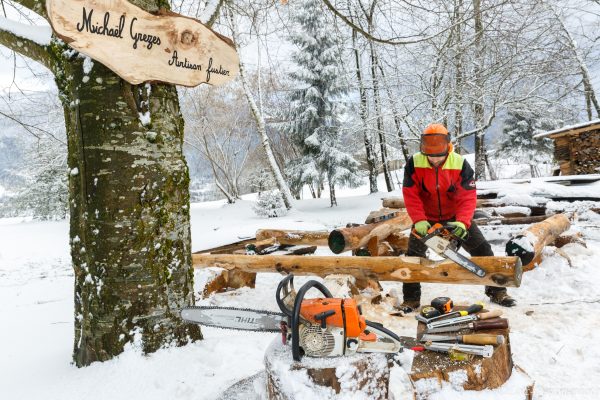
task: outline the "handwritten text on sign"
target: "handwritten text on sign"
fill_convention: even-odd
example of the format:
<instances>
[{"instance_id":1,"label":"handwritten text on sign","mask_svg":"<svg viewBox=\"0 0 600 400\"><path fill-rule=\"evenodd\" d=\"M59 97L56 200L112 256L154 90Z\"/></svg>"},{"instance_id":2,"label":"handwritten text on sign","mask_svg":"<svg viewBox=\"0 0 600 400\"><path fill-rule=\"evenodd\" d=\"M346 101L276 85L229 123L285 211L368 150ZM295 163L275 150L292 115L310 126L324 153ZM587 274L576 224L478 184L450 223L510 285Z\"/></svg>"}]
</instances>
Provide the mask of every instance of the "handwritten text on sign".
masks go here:
<instances>
[{"instance_id":1,"label":"handwritten text on sign","mask_svg":"<svg viewBox=\"0 0 600 400\"><path fill-rule=\"evenodd\" d=\"M106 65L124 79L133 84L149 81L160 81L188 86L193 86L203 83L218 85L226 82L235 77L239 69L239 62L237 54L230 41L207 28L198 21L173 13L153 15L123 0L47 0L47 7L51 24L57 35L75 49Z\"/></svg>"}]
</instances>

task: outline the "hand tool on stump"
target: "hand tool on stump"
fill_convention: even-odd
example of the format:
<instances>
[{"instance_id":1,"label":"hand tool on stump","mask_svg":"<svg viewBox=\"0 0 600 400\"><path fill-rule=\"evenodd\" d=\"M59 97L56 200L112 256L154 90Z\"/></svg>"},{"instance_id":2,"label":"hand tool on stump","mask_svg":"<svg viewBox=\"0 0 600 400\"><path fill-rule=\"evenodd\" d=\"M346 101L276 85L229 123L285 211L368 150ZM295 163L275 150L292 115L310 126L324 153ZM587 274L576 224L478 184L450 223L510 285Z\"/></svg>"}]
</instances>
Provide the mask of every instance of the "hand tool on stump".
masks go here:
<instances>
[{"instance_id":1,"label":"hand tool on stump","mask_svg":"<svg viewBox=\"0 0 600 400\"><path fill-rule=\"evenodd\" d=\"M448 326L434 328L428 329L424 332L427 334L436 333L451 332L458 331L464 329L470 329L475 331L493 329L504 329L508 328L508 320L503 318L494 318L489 320L481 321L476 321L471 323L465 324L460 324Z\"/></svg>"},{"instance_id":2,"label":"hand tool on stump","mask_svg":"<svg viewBox=\"0 0 600 400\"><path fill-rule=\"evenodd\" d=\"M430 342L447 341L458 342L466 344L487 345L495 345L504 343L504 335L476 334L454 335L444 335L424 334L419 341L424 342Z\"/></svg>"},{"instance_id":3,"label":"hand tool on stump","mask_svg":"<svg viewBox=\"0 0 600 400\"><path fill-rule=\"evenodd\" d=\"M454 311L447 314L437 316L427 319L427 321L422 321L425 323L429 323L438 320L442 319L446 319L458 316L465 316L477 313L483 309L483 303L477 303L470 306L465 310Z\"/></svg>"},{"instance_id":4,"label":"hand tool on stump","mask_svg":"<svg viewBox=\"0 0 600 400\"><path fill-rule=\"evenodd\" d=\"M462 316L430 322L427 324L427 328L430 329L458 324L467 322L472 321L484 320L493 318L501 316L504 313L500 310L493 310L485 313L470 315Z\"/></svg>"},{"instance_id":5,"label":"hand tool on stump","mask_svg":"<svg viewBox=\"0 0 600 400\"><path fill-rule=\"evenodd\" d=\"M493 354L494 350L493 346L489 345L482 346L461 344L447 343L433 342L429 342L424 345L425 349L432 351L448 353L454 351L466 354L470 354L477 355L481 356L485 358L490 358Z\"/></svg>"}]
</instances>

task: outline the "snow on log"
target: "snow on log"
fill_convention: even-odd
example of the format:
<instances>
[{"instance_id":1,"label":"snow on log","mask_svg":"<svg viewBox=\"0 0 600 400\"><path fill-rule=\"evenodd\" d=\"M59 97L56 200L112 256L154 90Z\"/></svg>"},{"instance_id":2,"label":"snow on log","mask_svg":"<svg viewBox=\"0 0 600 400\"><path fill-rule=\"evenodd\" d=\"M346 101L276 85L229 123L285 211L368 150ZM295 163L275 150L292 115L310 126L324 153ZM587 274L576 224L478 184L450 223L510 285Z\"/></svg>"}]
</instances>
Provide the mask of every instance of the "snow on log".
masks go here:
<instances>
[{"instance_id":1,"label":"snow on log","mask_svg":"<svg viewBox=\"0 0 600 400\"><path fill-rule=\"evenodd\" d=\"M369 242L372 238L377 238L378 243L383 240L393 233L407 229L412 226L412 221L406 212L400 212L396 217L380 222L333 230L329 235L328 244L331 251L336 254L351 250L355 250L367 246Z\"/></svg>"},{"instance_id":2,"label":"snow on log","mask_svg":"<svg viewBox=\"0 0 600 400\"><path fill-rule=\"evenodd\" d=\"M570 228L570 224L569 220L565 214L557 214L548 218L541 222L533 224L528 228L508 241L506 245L506 251L507 255L520 257L523 266L523 270L526 271L533 269L541 256L544 246L554 243L559 236Z\"/></svg>"},{"instance_id":3,"label":"snow on log","mask_svg":"<svg viewBox=\"0 0 600 400\"><path fill-rule=\"evenodd\" d=\"M522 272L521 263L518 257L472 257L471 260L483 268L487 273L485 277L481 278L449 260L437 262L417 257L381 257L311 256L271 255L259 256L228 254L192 254L194 266L198 268L211 267L219 267L231 270L239 270L247 272L276 272L293 273L297 275L314 275L323 277L333 274L350 274L360 280L365 279L373 279L381 281L420 282L429 282L453 284L465 284L516 287L520 285Z\"/></svg>"},{"instance_id":4,"label":"snow on log","mask_svg":"<svg viewBox=\"0 0 600 400\"><path fill-rule=\"evenodd\" d=\"M304 357L298 362L293 361L290 346L284 346L281 342L281 338L276 338L268 348L265 355L265 363L267 379L267 399L272 400L300 400L309 399L356 398L376 400L383 400L388 399L388 392L390 369L387 356L381 353L367 353L350 356L319 358Z\"/></svg>"},{"instance_id":5,"label":"snow on log","mask_svg":"<svg viewBox=\"0 0 600 400\"><path fill-rule=\"evenodd\" d=\"M256 231L256 240L263 240L271 238L275 238L281 245L296 245L300 244L322 246L326 246L328 241L329 233L328 231L310 231L288 230L266 229L260 229Z\"/></svg>"}]
</instances>

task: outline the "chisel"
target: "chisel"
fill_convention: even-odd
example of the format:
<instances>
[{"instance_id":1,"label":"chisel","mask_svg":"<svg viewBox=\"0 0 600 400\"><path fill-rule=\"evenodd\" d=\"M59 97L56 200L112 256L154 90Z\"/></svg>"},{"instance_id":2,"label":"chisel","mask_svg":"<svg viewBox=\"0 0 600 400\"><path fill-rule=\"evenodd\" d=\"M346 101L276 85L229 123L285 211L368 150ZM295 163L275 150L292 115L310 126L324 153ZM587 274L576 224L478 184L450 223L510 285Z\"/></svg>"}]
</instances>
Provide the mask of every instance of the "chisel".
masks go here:
<instances>
[{"instance_id":1,"label":"chisel","mask_svg":"<svg viewBox=\"0 0 600 400\"><path fill-rule=\"evenodd\" d=\"M458 331L462 329L471 329L476 331L480 330L495 329L504 329L508 328L508 320L501 318L495 318L490 320L480 321L475 321L471 323L454 325L450 326L427 329L425 333L429 334L434 333L438 333Z\"/></svg>"},{"instance_id":2,"label":"chisel","mask_svg":"<svg viewBox=\"0 0 600 400\"><path fill-rule=\"evenodd\" d=\"M454 335L436 335L426 334L421 337L420 341L425 342L432 341L430 342L447 341L461 342L466 344L487 345L493 345L500 344L504 343L504 335L478 334Z\"/></svg>"},{"instance_id":3,"label":"chisel","mask_svg":"<svg viewBox=\"0 0 600 400\"><path fill-rule=\"evenodd\" d=\"M501 316L504 313L500 310L495 310L479 314L462 316L459 317L440 320L428 323L426 328L430 329L452 325L457 324L473 321L490 319Z\"/></svg>"},{"instance_id":4,"label":"chisel","mask_svg":"<svg viewBox=\"0 0 600 400\"><path fill-rule=\"evenodd\" d=\"M481 356L485 358L490 358L493 354L494 350L493 346L489 345L482 346L472 345L458 344L446 343L434 342L430 342L424 345L425 349L438 352L443 352L447 353L452 351L456 351L467 354L472 354Z\"/></svg>"}]
</instances>

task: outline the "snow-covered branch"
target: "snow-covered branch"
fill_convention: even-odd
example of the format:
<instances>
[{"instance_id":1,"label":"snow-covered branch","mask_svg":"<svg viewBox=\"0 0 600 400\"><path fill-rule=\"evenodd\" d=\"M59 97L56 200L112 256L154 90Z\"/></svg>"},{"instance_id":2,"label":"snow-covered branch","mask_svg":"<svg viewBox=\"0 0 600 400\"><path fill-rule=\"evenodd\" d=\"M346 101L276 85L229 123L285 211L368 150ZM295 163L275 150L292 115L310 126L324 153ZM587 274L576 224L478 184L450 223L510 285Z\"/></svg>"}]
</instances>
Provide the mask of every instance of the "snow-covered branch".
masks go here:
<instances>
[{"instance_id":1,"label":"snow-covered branch","mask_svg":"<svg viewBox=\"0 0 600 400\"><path fill-rule=\"evenodd\" d=\"M49 26L35 26L23 24L4 18L0 18L0 44L24 56L40 63L50 69L51 67L51 58L48 49L51 38L51 30Z\"/></svg>"}]
</instances>

